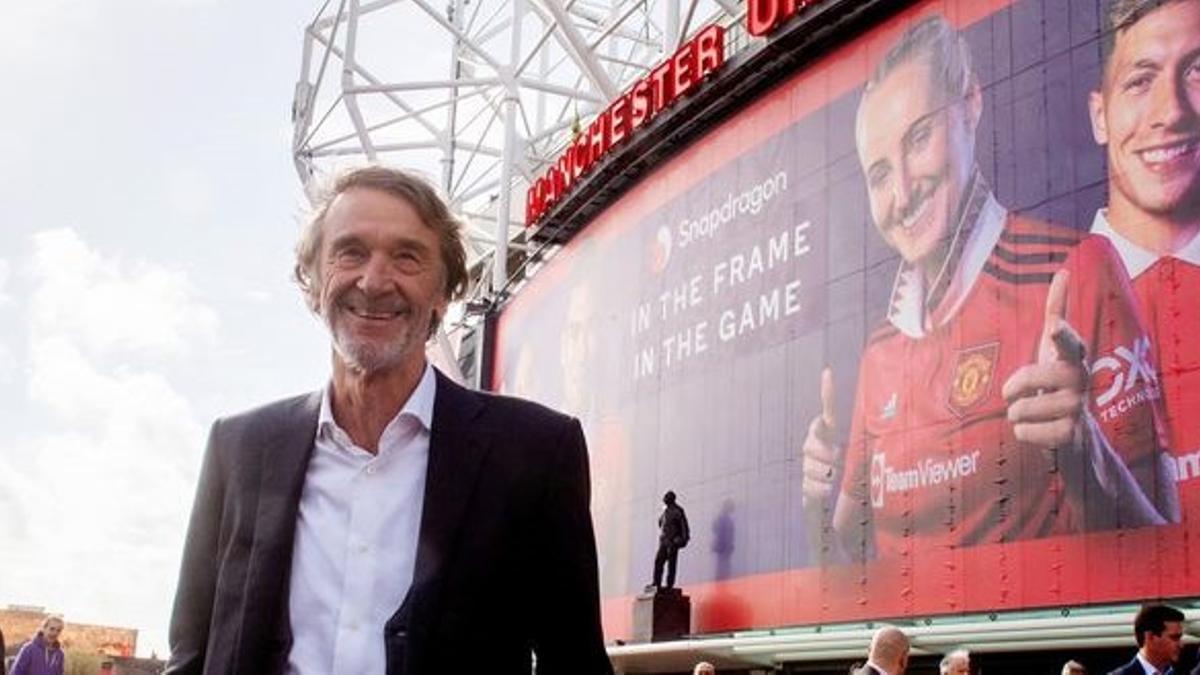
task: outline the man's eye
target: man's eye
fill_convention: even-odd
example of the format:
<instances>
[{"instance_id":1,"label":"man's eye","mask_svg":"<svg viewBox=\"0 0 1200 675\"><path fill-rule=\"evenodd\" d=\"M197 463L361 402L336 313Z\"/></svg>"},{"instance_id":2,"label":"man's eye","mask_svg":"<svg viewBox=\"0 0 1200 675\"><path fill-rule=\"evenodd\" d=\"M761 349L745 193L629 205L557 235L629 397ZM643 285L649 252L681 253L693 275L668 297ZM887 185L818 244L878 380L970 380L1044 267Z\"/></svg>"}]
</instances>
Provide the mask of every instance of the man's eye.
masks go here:
<instances>
[{"instance_id":1,"label":"man's eye","mask_svg":"<svg viewBox=\"0 0 1200 675\"><path fill-rule=\"evenodd\" d=\"M1146 91L1154 79L1152 74L1146 73L1142 73L1133 76L1125 80L1122 85L1122 90L1129 93L1140 93Z\"/></svg>"},{"instance_id":2,"label":"man's eye","mask_svg":"<svg viewBox=\"0 0 1200 675\"><path fill-rule=\"evenodd\" d=\"M334 260L340 264L354 263L362 261L365 257L365 253L362 249L355 247L347 247L336 250L334 254Z\"/></svg>"},{"instance_id":3,"label":"man's eye","mask_svg":"<svg viewBox=\"0 0 1200 675\"><path fill-rule=\"evenodd\" d=\"M927 124L923 124L914 128L908 139L908 145L911 150L920 150L928 143L932 135L931 127Z\"/></svg>"},{"instance_id":4,"label":"man's eye","mask_svg":"<svg viewBox=\"0 0 1200 675\"><path fill-rule=\"evenodd\" d=\"M1192 61L1187 67L1184 74L1184 77L1187 82L1192 83L1200 82L1200 57Z\"/></svg>"},{"instance_id":5,"label":"man's eye","mask_svg":"<svg viewBox=\"0 0 1200 675\"><path fill-rule=\"evenodd\" d=\"M402 250L394 254L393 258L400 269L406 272L417 272L424 268L424 259L417 252L409 250Z\"/></svg>"}]
</instances>

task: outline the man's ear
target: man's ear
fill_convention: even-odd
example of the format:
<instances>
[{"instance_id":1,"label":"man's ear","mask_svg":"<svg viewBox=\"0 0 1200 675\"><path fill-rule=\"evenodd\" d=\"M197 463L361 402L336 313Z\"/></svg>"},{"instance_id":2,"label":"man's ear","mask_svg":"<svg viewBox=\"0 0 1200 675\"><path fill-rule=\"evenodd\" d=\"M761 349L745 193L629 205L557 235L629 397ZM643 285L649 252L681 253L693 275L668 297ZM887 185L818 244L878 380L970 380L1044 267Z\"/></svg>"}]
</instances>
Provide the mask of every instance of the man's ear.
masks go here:
<instances>
[{"instance_id":1,"label":"man's ear","mask_svg":"<svg viewBox=\"0 0 1200 675\"><path fill-rule=\"evenodd\" d=\"M1088 103L1093 139L1097 144L1102 146L1108 144L1108 137L1105 113L1105 104L1103 94L1099 91L1092 91L1089 96Z\"/></svg>"}]
</instances>

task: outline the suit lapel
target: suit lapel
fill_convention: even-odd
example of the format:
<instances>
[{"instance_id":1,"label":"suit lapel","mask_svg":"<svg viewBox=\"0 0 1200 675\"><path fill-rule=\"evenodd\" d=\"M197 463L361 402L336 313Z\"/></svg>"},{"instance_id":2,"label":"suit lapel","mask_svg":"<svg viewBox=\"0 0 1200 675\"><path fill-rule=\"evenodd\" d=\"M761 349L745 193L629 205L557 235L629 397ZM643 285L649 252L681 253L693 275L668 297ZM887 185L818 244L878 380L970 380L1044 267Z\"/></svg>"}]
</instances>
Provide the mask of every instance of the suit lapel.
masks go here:
<instances>
[{"instance_id":1,"label":"suit lapel","mask_svg":"<svg viewBox=\"0 0 1200 675\"><path fill-rule=\"evenodd\" d=\"M287 638L287 595L299 502L309 461L313 449L322 392L318 391L296 400L296 404L286 408L278 419L267 425L266 437L251 441L262 445L259 488L254 541L247 576L244 633L267 630L273 632L275 637ZM262 638L272 635L259 633Z\"/></svg>"},{"instance_id":2,"label":"suit lapel","mask_svg":"<svg viewBox=\"0 0 1200 675\"><path fill-rule=\"evenodd\" d=\"M417 596L424 594L422 604L434 601L436 579L450 556L477 481L489 444L472 421L484 408L481 397L458 385L436 370L437 379L423 507L413 582L409 592L393 620L407 624Z\"/></svg>"}]
</instances>

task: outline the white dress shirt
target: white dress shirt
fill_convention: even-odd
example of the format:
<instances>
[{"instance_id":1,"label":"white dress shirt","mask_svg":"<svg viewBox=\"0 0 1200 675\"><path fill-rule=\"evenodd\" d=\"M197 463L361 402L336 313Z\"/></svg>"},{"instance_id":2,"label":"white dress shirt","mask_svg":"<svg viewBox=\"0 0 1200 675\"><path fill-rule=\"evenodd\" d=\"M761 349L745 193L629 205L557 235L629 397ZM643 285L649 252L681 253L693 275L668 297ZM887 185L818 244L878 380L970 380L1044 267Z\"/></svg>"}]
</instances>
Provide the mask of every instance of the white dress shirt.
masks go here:
<instances>
[{"instance_id":1,"label":"white dress shirt","mask_svg":"<svg viewBox=\"0 0 1200 675\"><path fill-rule=\"evenodd\" d=\"M422 509L436 381L433 370L427 363L422 379L400 412L385 426L375 455L357 446L333 418L330 401L331 387L326 389L321 405L315 442L299 505L290 581L290 624L293 641L288 657L288 673L299 675L377 675L386 671L384 626L403 601L412 582Z\"/></svg>"},{"instance_id":2,"label":"white dress shirt","mask_svg":"<svg viewBox=\"0 0 1200 675\"><path fill-rule=\"evenodd\" d=\"M1144 657L1140 649L1136 656L1136 657L1146 674L1147 675L1165 675L1174 671L1169 666L1166 671L1160 671Z\"/></svg>"}]
</instances>

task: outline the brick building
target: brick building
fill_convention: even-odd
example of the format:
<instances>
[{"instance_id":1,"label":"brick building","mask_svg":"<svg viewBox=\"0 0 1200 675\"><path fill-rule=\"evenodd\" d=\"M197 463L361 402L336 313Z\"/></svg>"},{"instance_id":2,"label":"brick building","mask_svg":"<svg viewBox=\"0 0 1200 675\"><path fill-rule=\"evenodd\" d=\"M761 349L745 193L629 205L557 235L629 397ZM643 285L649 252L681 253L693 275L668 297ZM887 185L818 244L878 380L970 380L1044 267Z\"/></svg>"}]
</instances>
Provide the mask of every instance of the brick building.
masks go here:
<instances>
[{"instance_id":1,"label":"brick building","mask_svg":"<svg viewBox=\"0 0 1200 675\"><path fill-rule=\"evenodd\" d=\"M97 653L112 657L132 657L136 654L137 629L114 627L74 622L68 617L63 617L67 624L61 639L64 648L80 650ZM4 635L7 655L15 655L20 646L37 632L45 618L51 614L42 607L11 605L0 610L0 630Z\"/></svg>"}]
</instances>

